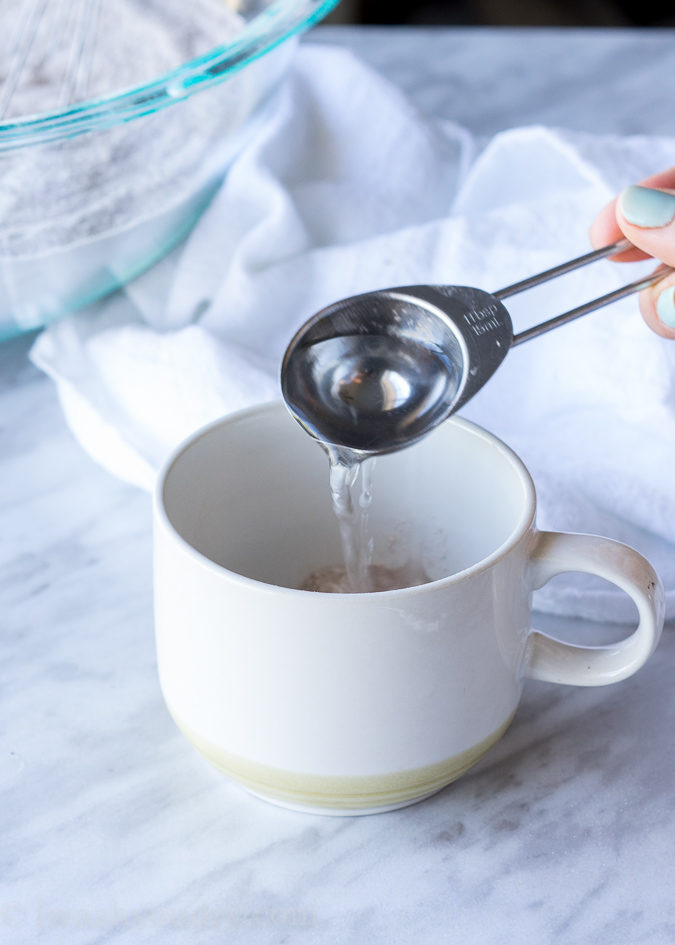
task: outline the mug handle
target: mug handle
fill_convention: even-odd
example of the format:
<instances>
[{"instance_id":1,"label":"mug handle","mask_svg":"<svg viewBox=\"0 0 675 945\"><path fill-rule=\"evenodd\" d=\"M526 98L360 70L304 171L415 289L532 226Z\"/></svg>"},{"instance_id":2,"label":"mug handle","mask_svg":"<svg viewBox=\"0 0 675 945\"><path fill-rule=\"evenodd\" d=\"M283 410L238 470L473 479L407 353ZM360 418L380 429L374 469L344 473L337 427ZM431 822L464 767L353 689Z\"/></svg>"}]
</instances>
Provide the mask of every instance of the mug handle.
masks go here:
<instances>
[{"instance_id":1,"label":"mug handle","mask_svg":"<svg viewBox=\"0 0 675 945\"><path fill-rule=\"evenodd\" d=\"M614 540L591 535L542 531L538 533L530 557L530 577L532 589L537 589L557 574L565 572L586 572L608 580L626 592L636 604L639 616L638 626L632 634L615 644L596 646L582 646L563 642L536 630L531 630L528 642L529 649L525 675L534 679L572 685L593 686L605 685L621 681L634 673L645 663L656 647L663 627L665 606L663 587L660 579L648 561L634 549Z\"/></svg>"}]
</instances>

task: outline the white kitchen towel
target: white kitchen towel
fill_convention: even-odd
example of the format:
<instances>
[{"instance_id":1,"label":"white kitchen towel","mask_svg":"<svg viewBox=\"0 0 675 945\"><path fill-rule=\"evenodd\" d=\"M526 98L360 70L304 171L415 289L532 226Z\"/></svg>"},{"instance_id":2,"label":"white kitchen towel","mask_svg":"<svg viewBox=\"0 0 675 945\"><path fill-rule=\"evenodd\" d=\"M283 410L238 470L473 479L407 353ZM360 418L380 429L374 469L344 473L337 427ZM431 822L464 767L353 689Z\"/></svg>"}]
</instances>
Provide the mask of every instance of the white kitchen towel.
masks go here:
<instances>
[{"instance_id":1,"label":"white kitchen towel","mask_svg":"<svg viewBox=\"0 0 675 945\"><path fill-rule=\"evenodd\" d=\"M340 297L372 288L429 281L498 288L588 250L587 229L599 208L621 188L671 164L675 139L602 137L539 127L508 130L485 145L449 121L435 122L417 112L402 94L344 50L303 45L270 119L231 167L220 191L186 243L125 291L44 331L33 346L32 359L55 379L68 422L85 449L114 474L149 489L167 451L200 425L237 408L277 396L280 358L291 335L314 311ZM634 297L512 350L492 380L461 412L506 440L526 461L538 486L540 527L595 532L629 542L653 560L666 585L669 614L675 613L675 344L656 337L642 324ZM517 331L635 278L646 266L621 266L603 261L508 302ZM601 619L631 620L635 608L620 591L600 582L557 578L536 595L540 610Z\"/></svg>"}]
</instances>

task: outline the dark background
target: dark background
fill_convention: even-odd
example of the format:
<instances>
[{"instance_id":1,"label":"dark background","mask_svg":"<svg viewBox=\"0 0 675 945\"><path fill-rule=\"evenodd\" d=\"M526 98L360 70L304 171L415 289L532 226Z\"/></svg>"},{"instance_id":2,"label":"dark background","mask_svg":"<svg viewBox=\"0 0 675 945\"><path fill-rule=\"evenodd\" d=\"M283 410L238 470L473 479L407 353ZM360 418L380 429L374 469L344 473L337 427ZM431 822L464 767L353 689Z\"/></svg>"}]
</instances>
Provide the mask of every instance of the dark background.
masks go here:
<instances>
[{"instance_id":1,"label":"dark background","mask_svg":"<svg viewBox=\"0 0 675 945\"><path fill-rule=\"evenodd\" d=\"M416 25L569 26L648 27L675 26L675 13L672 3L665 3L661 0L417 0L343 0L331 18L331 22L377 25Z\"/></svg>"}]
</instances>

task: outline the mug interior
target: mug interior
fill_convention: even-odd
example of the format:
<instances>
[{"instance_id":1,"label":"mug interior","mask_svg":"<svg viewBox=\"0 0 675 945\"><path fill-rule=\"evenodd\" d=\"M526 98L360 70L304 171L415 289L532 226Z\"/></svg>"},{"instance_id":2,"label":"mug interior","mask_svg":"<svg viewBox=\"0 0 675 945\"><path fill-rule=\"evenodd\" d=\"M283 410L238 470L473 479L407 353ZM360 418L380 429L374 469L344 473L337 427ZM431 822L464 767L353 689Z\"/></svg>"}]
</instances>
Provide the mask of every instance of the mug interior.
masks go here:
<instances>
[{"instance_id":1,"label":"mug interior","mask_svg":"<svg viewBox=\"0 0 675 945\"><path fill-rule=\"evenodd\" d=\"M248 410L213 424L184 444L169 462L158 482L157 503L170 527L196 552L226 570L268 584L298 589L312 571L342 563L340 534L330 498L327 455L289 414L282 402ZM413 562L433 581L483 565L512 545L531 524L535 503L532 481L522 463L504 444L474 425L453 417L411 448L375 458L369 526L374 538L374 563L395 569Z\"/></svg>"}]
</instances>

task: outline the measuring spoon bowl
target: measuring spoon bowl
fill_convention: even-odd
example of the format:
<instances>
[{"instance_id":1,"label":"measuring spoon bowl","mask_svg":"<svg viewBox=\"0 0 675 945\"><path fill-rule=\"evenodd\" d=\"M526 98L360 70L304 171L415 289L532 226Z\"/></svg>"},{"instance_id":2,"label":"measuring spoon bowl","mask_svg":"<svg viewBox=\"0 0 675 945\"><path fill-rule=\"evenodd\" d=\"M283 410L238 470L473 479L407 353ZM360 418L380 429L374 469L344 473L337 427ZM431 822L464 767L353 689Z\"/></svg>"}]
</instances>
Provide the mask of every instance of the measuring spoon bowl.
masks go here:
<instances>
[{"instance_id":1,"label":"measuring spoon bowl","mask_svg":"<svg viewBox=\"0 0 675 945\"><path fill-rule=\"evenodd\" d=\"M457 286L409 286L364 293L332 304L310 319L291 340L282 363L282 394L292 414L311 435L330 446L370 455L395 451L415 442L455 411L487 381L504 359L514 336L509 312L495 296L476 288Z\"/></svg>"}]
</instances>

